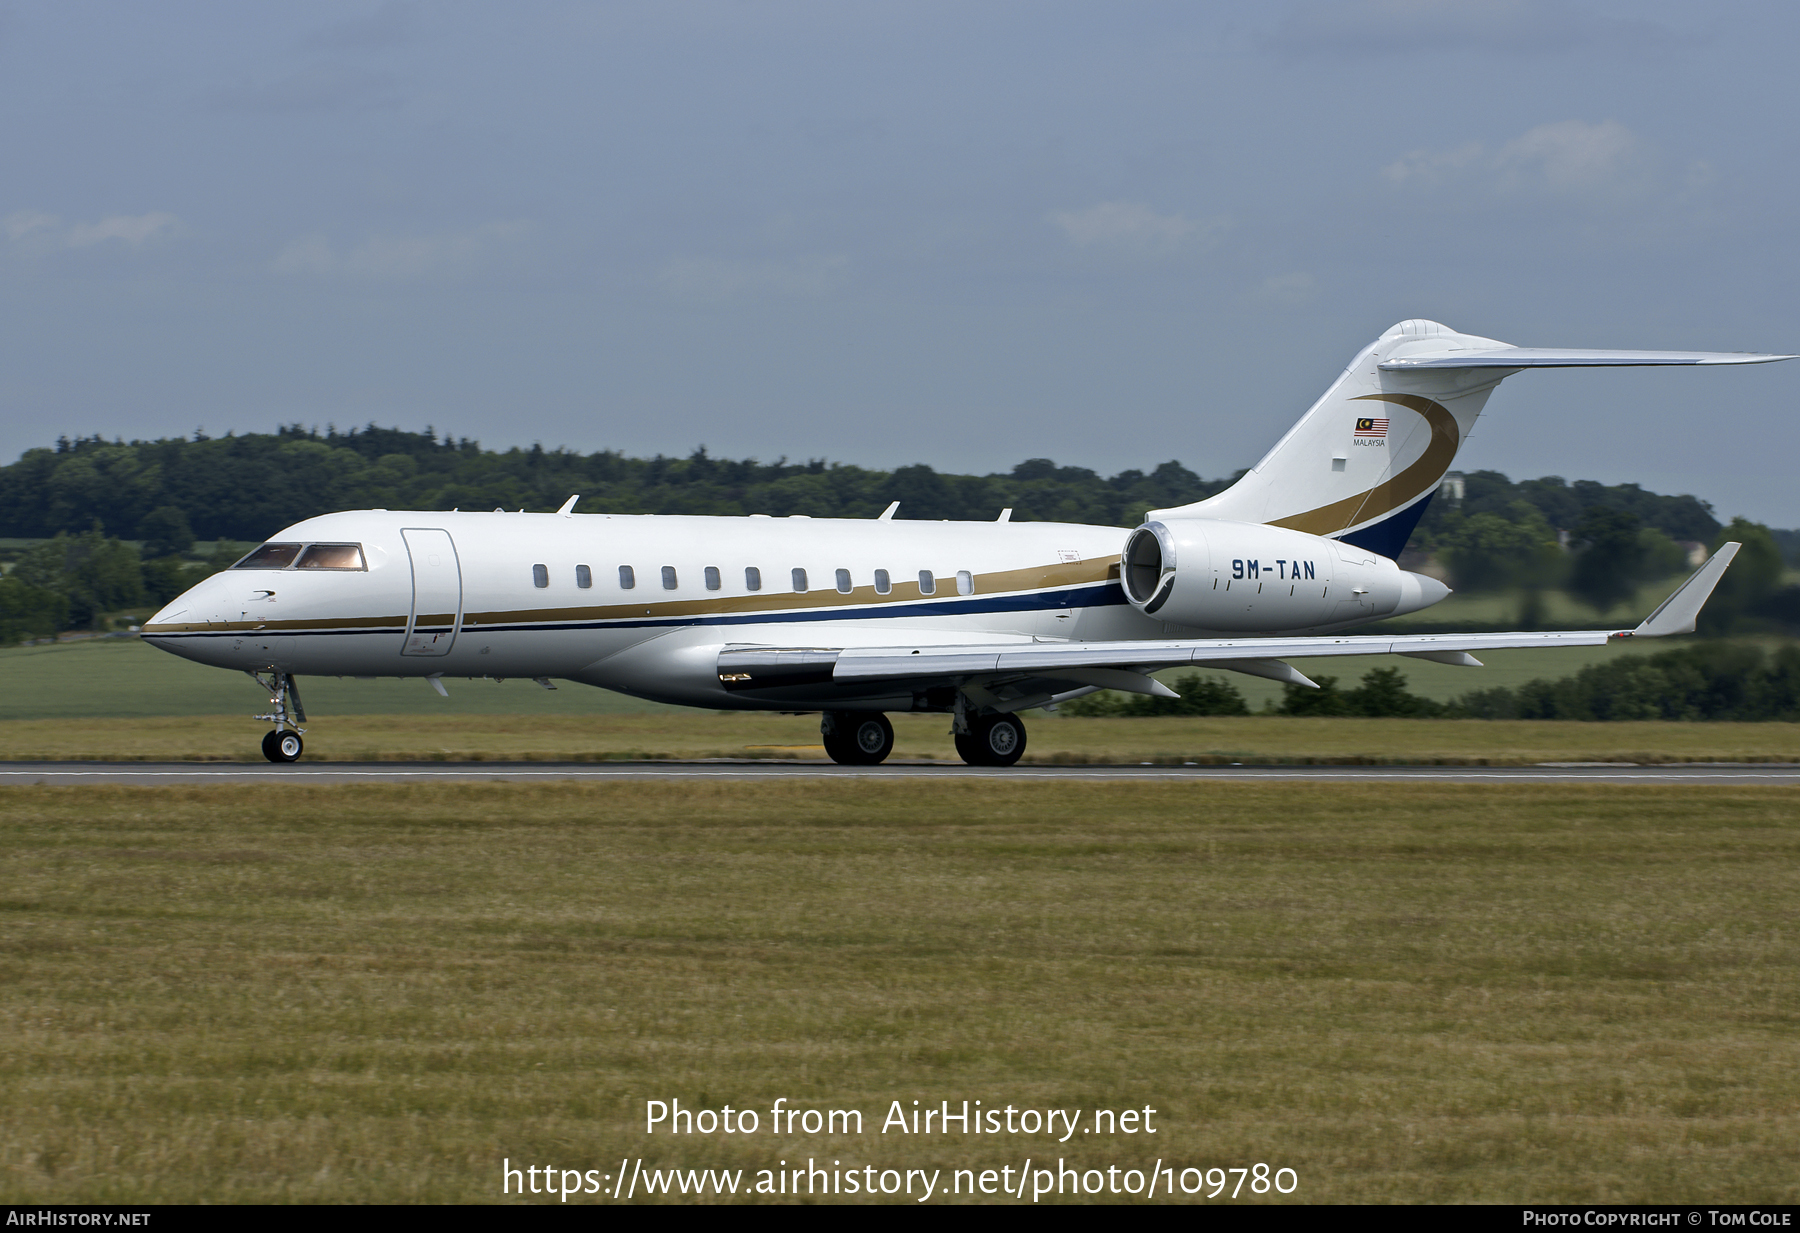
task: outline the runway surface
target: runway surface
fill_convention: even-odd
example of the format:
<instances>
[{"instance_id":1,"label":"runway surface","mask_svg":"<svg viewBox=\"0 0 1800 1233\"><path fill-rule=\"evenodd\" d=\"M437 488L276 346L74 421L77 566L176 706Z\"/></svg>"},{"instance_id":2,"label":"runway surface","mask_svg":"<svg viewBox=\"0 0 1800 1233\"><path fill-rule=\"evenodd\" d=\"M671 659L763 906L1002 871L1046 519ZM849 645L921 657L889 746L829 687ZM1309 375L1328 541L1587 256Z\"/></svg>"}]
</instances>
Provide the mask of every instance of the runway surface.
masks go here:
<instances>
[{"instance_id":1,"label":"runway surface","mask_svg":"<svg viewBox=\"0 0 1800 1233\"><path fill-rule=\"evenodd\" d=\"M1331 766L1028 765L1002 769L926 763L896 763L875 767L842 767L831 763L755 762L526 763L301 763L289 765L237 763L0 763L0 786L177 786L182 785L584 781L866 779L947 778L1015 781L1062 780L1433 782L1545 784L1549 783L1800 786L1800 764L1543 764L1525 767Z\"/></svg>"}]
</instances>

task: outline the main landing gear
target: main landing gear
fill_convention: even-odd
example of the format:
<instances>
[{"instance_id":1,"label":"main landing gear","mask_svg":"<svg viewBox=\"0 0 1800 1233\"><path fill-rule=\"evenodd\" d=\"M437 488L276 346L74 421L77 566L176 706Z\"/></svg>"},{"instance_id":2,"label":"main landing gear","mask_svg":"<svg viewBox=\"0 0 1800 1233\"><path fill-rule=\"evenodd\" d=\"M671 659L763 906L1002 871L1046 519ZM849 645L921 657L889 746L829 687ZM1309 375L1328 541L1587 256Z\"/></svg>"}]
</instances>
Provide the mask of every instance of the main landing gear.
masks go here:
<instances>
[{"instance_id":1,"label":"main landing gear","mask_svg":"<svg viewBox=\"0 0 1800 1233\"><path fill-rule=\"evenodd\" d=\"M892 751L894 740L893 728L886 716L879 712L857 712L827 711L822 716L821 731L826 751L833 761L843 765L873 766L882 763Z\"/></svg>"},{"instance_id":2,"label":"main landing gear","mask_svg":"<svg viewBox=\"0 0 1800 1233\"><path fill-rule=\"evenodd\" d=\"M1022 720L1015 714L969 714L966 707L958 713L953 731L956 750L965 762L973 766L1008 767L1018 762L1026 748L1026 731ZM843 765L870 766L881 764L892 751L894 740L893 728L884 713L829 711L822 715L821 730L826 751L833 761Z\"/></svg>"},{"instance_id":3,"label":"main landing gear","mask_svg":"<svg viewBox=\"0 0 1800 1233\"><path fill-rule=\"evenodd\" d=\"M302 736L306 716L294 678L289 674L270 669L266 674L253 671L247 673L270 693L270 713L252 716L257 719L273 722L275 726L262 740L262 751L268 762L293 763L301 757L304 747Z\"/></svg>"},{"instance_id":4,"label":"main landing gear","mask_svg":"<svg viewBox=\"0 0 1800 1233\"><path fill-rule=\"evenodd\" d=\"M958 753L967 764L978 766L1007 767L1017 763L1025 751L1027 737L1023 721L1014 714L987 714L968 718L966 722L969 732L954 732L954 742Z\"/></svg>"}]
</instances>

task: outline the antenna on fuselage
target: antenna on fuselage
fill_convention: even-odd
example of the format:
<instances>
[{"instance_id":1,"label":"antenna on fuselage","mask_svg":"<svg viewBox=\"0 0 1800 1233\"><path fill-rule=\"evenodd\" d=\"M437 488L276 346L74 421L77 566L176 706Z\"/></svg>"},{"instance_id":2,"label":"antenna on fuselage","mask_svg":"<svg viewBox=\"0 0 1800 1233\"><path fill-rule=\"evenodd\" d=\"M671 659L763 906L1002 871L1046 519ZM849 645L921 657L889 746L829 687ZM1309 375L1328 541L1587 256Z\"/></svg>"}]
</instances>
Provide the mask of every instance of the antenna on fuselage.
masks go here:
<instances>
[{"instance_id":1,"label":"antenna on fuselage","mask_svg":"<svg viewBox=\"0 0 1800 1233\"><path fill-rule=\"evenodd\" d=\"M570 517L573 507L580 498L580 493L569 497L561 507L556 512L565 518Z\"/></svg>"},{"instance_id":2,"label":"antenna on fuselage","mask_svg":"<svg viewBox=\"0 0 1800 1233\"><path fill-rule=\"evenodd\" d=\"M894 515L899 507L900 501L896 500L889 504L883 512L877 516L877 520L884 521L892 520Z\"/></svg>"}]
</instances>

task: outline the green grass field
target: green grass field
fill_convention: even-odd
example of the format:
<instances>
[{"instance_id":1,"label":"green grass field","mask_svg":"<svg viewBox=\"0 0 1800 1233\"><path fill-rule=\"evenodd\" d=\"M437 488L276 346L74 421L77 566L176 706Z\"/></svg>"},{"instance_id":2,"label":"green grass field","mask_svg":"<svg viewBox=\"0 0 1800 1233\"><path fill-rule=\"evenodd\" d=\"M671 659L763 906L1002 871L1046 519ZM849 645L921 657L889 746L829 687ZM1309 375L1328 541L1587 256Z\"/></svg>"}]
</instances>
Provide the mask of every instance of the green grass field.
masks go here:
<instances>
[{"instance_id":1,"label":"green grass field","mask_svg":"<svg viewBox=\"0 0 1800 1233\"><path fill-rule=\"evenodd\" d=\"M1800 1098L1800 961L1793 922L1800 854L1792 791L1730 788L911 783L164 789L9 789L1 796L0 1199L8 1202L497 1201L503 1161L614 1173L622 1156L657 1166L763 1169L815 1159L860 1168L993 1169L1064 1158L1080 1168L1286 1166L1298 1173L1297 1201L1796 1202ZM1029 1108L1156 1108L1157 1135L929 1137L878 1133L890 1100ZM645 1136L645 1100L764 1110L760 1135ZM776 1098L804 1107L861 1109L863 1134L767 1133Z\"/></svg>"},{"instance_id":2,"label":"green grass field","mask_svg":"<svg viewBox=\"0 0 1800 1233\"><path fill-rule=\"evenodd\" d=\"M262 710L267 699L246 676L180 659L131 638L107 638L0 650L0 721L19 719L209 715ZM594 715L693 711L664 707L595 688L566 684L547 692L530 681L446 680L449 699L440 697L421 679L360 681L333 677L302 677L302 690L310 714L319 717L353 715ZM1472 690L1500 685L1515 686L1536 677L1559 677L1624 653L1616 646L1551 650L1529 649L1484 653L1484 669L1467 669L1392 656L1313 659L1304 663L1309 674L1331 674L1350 685L1374 667L1398 667L1414 692L1442 700ZM1227 673L1255 710L1281 695L1280 685L1258 678ZM1172 680L1179 672L1159 674Z\"/></svg>"},{"instance_id":3,"label":"green grass field","mask_svg":"<svg viewBox=\"0 0 1800 1233\"><path fill-rule=\"evenodd\" d=\"M527 681L450 681L447 700L419 681L305 678L308 760L597 760L719 758L824 758L815 717L757 713L718 713L644 703L602 690L568 685L550 693ZM1336 762L1518 765L1547 761L1790 761L1800 757L1800 726L1776 723L1610 723L1248 718L1093 719L1031 712L1028 762ZM266 705L266 696L243 675L195 665L131 640L110 639L0 651L0 759L259 760L262 725L248 717ZM1310 661L1309 669L1324 672L1340 661L1350 679L1376 662L1399 664L1417 692L1443 697L1470 680L1509 684L1619 652L1597 647L1588 652L1502 652L1485 671L1401 659ZM955 761L945 716L896 714L896 758ZM1268 683L1238 677L1248 695Z\"/></svg>"}]
</instances>

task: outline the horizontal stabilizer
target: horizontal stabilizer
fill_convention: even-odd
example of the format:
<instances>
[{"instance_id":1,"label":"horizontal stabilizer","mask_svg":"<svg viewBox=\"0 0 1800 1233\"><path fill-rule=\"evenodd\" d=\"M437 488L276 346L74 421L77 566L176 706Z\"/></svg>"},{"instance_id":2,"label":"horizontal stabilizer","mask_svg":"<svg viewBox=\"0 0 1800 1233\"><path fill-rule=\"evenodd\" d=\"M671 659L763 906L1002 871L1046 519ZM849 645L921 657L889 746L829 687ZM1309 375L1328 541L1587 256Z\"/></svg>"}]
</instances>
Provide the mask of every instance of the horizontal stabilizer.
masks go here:
<instances>
[{"instance_id":1,"label":"horizontal stabilizer","mask_svg":"<svg viewBox=\"0 0 1800 1233\"><path fill-rule=\"evenodd\" d=\"M1580 367L1666 366L1693 366L1766 363L1798 358L1794 355L1737 352L1723 353L1701 352L1503 347L1391 358L1378 365L1384 371L1406 371L1436 369L1514 369Z\"/></svg>"},{"instance_id":2,"label":"horizontal stabilizer","mask_svg":"<svg viewBox=\"0 0 1800 1233\"><path fill-rule=\"evenodd\" d=\"M1653 637L1692 632L1695 628L1698 614L1741 546L1738 542L1727 542L1679 588L1643 621L1630 635Z\"/></svg>"}]
</instances>

